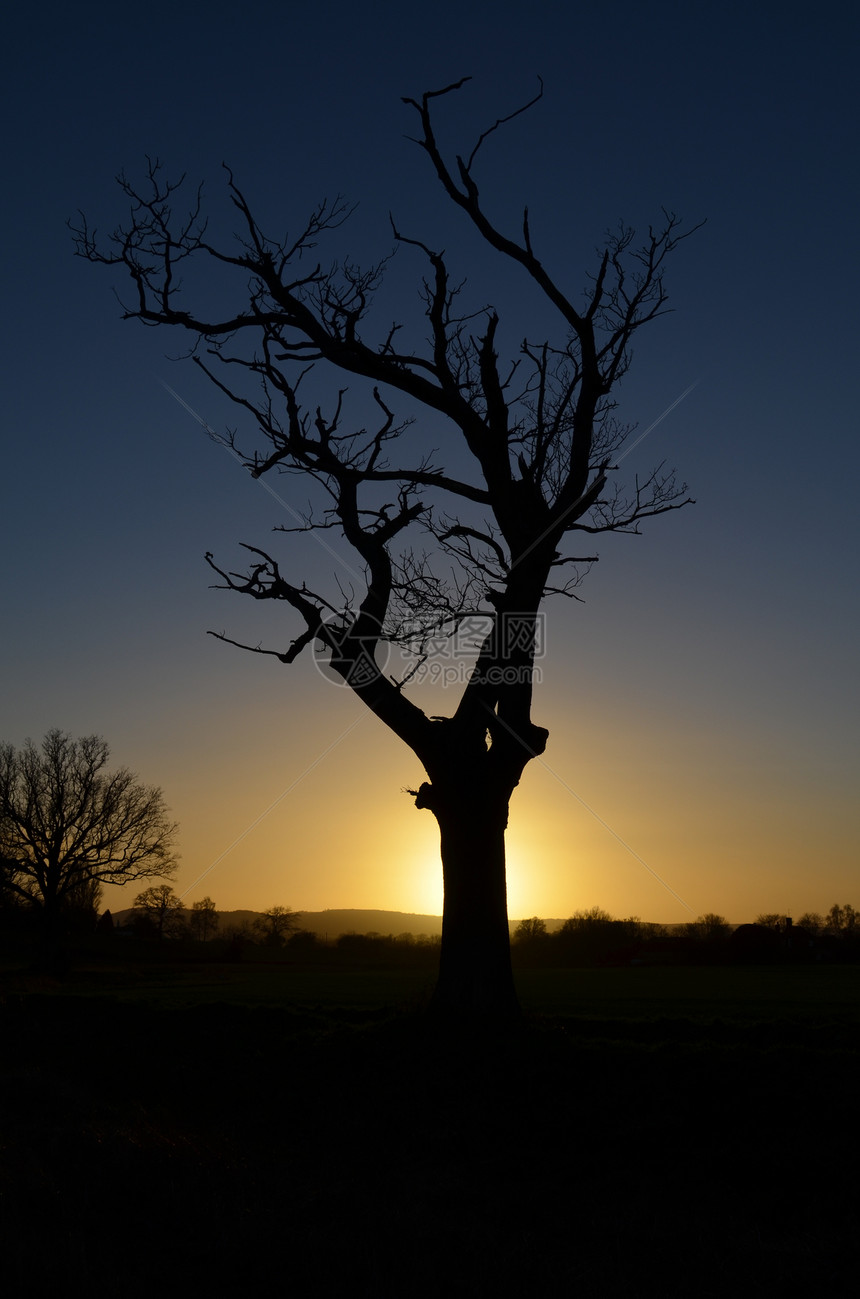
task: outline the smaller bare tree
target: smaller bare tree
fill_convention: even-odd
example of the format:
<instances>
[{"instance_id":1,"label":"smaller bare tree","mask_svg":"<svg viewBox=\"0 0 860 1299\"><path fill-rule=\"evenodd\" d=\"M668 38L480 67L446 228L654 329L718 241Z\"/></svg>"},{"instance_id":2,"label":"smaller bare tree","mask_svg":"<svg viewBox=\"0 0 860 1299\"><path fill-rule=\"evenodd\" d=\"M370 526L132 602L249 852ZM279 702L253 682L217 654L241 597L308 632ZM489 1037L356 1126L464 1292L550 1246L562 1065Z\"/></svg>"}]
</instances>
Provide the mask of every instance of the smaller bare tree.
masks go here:
<instances>
[{"instance_id":1,"label":"smaller bare tree","mask_svg":"<svg viewBox=\"0 0 860 1299\"><path fill-rule=\"evenodd\" d=\"M833 935L841 935L852 934L856 931L860 917L851 904L842 905L834 904L829 910L825 919L825 924L827 932Z\"/></svg>"},{"instance_id":2,"label":"smaller bare tree","mask_svg":"<svg viewBox=\"0 0 860 1299\"><path fill-rule=\"evenodd\" d=\"M520 922L514 934L514 940L519 943L532 943L544 939L547 935L546 921L537 917L531 917Z\"/></svg>"},{"instance_id":3,"label":"smaller bare tree","mask_svg":"<svg viewBox=\"0 0 860 1299\"><path fill-rule=\"evenodd\" d=\"M181 900L169 885L163 884L147 888L135 898L134 909L136 916L145 918L152 927L160 943L165 937L174 938L183 936L186 925L186 912Z\"/></svg>"},{"instance_id":4,"label":"smaller bare tree","mask_svg":"<svg viewBox=\"0 0 860 1299\"><path fill-rule=\"evenodd\" d=\"M271 907L257 918L254 923L254 930L264 945L278 948L284 945L289 934L297 929L301 913L294 912L291 908L277 905Z\"/></svg>"},{"instance_id":5,"label":"smaller bare tree","mask_svg":"<svg viewBox=\"0 0 860 1299\"><path fill-rule=\"evenodd\" d=\"M733 927L727 919L716 913L706 913L697 917L695 921L687 923L684 928L686 936L695 940L710 943L720 943L726 940L732 932Z\"/></svg>"},{"instance_id":6,"label":"smaller bare tree","mask_svg":"<svg viewBox=\"0 0 860 1299\"><path fill-rule=\"evenodd\" d=\"M814 937L818 937L824 930L826 922L823 916L819 913L806 912L800 916L797 923L798 927L804 929Z\"/></svg>"},{"instance_id":7,"label":"smaller bare tree","mask_svg":"<svg viewBox=\"0 0 860 1299\"><path fill-rule=\"evenodd\" d=\"M207 896L193 903L189 917L189 926L192 937L200 941L205 942L213 936L219 925L219 917L214 902Z\"/></svg>"},{"instance_id":8,"label":"smaller bare tree","mask_svg":"<svg viewBox=\"0 0 860 1299\"><path fill-rule=\"evenodd\" d=\"M27 905L41 911L49 928L60 914L85 902L97 901L102 884L121 885L144 878L171 876L176 863L173 847L177 826L169 820L161 789L142 785L126 767L108 774L109 747L104 739L94 734L77 740L55 728L47 733L39 749L29 739L19 751L9 744L0 745L0 857L4 862L5 888Z\"/></svg>"}]
</instances>

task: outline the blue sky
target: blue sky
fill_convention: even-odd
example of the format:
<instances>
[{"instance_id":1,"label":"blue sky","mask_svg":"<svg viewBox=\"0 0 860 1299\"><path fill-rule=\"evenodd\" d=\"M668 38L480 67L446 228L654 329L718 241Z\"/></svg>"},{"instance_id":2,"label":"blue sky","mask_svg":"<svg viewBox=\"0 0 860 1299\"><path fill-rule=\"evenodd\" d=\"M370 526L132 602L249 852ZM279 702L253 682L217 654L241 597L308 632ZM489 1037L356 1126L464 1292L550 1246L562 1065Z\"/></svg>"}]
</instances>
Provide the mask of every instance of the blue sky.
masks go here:
<instances>
[{"instance_id":1,"label":"blue sky","mask_svg":"<svg viewBox=\"0 0 860 1299\"><path fill-rule=\"evenodd\" d=\"M511 808L512 914L566 915L582 905L669 921L712 909L745 920L761 910L820 910L856 898L858 855L858 436L856 407L857 19L845 4L436 4L429 14L392 5L252 3L48 6L7 19L4 75L6 170L2 428L3 621L0 738L17 744L52 727L105 734L118 760L162 787L182 827L180 890L224 906L361 906L434 911L441 896L432 826L399 791L416 779L414 759L303 661L287 669L217 644L207 628L250 639L272 626L210 586L203 552L234 561L240 540L265 545L282 512L164 391L166 381L216 428L236 415L177 354L176 341L121 319L111 276L74 259L66 221L79 208L106 231L125 214L113 177L139 174L147 154L205 184L215 223L229 230L220 162L227 161L267 225L293 229L320 196L343 193L359 205L341 239L364 262L390 251L389 210L406 233L444 247L479 302L494 301L514 347L537 308L515 277L498 271L436 189L400 99L470 74L475 79L439 116L443 137L462 151L482 128L545 86L544 101L482 150L481 190L500 221L516 231L524 202L541 257L573 291L585 281L604 231L621 219L642 228L665 206L706 227L679 251L667 277L673 311L641 339L622 391L622 415L646 429L693 382L697 386L628 458L631 474L666 458L689 484L697 506L604 546L578 605L549 607L545 681L534 715L553 729L544 767L532 764ZM415 322L420 265L399 253L391 268L385 303ZM295 563L321 565L307 549Z\"/></svg>"}]
</instances>

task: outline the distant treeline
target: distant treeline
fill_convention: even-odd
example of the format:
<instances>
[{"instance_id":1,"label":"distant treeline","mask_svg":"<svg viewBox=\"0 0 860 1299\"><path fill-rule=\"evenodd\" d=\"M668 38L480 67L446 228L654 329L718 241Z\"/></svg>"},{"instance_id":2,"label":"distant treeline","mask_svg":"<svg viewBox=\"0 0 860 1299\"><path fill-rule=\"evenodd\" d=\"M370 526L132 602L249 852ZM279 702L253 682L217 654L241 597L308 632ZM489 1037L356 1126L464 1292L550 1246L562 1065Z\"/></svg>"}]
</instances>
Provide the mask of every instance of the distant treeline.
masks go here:
<instances>
[{"instance_id":1,"label":"distant treeline","mask_svg":"<svg viewBox=\"0 0 860 1299\"><path fill-rule=\"evenodd\" d=\"M538 916L521 922L513 933L514 964L556 966L643 963L722 963L830 961L852 961L860 959L860 916L851 905L834 905L825 916L808 912L795 921L785 914L771 913L759 915L754 923L735 926L719 915L711 912L683 925L668 926L643 922L636 917L617 919L599 908L577 912L552 933Z\"/></svg>"},{"instance_id":2,"label":"distant treeline","mask_svg":"<svg viewBox=\"0 0 860 1299\"><path fill-rule=\"evenodd\" d=\"M576 913L551 932L545 920L535 916L512 926L513 963L521 968L642 964L680 964L840 962L860 960L860 914L850 905L834 905L826 914L806 913L797 920L781 913L760 914L754 923L736 926L713 912L681 925L663 925L640 921L639 917L617 918L598 907ZM66 937L87 943L92 940L116 954L160 955L171 960L237 961L302 963L403 964L432 966L438 961L439 935L348 931L330 940L301 927L302 914L278 904L261 913L221 914L208 896L187 908L168 884L145 889L117 924L108 910L100 915L96 903L68 912ZM7 950L38 933L39 915L26 907L0 905L0 933Z\"/></svg>"}]
</instances>

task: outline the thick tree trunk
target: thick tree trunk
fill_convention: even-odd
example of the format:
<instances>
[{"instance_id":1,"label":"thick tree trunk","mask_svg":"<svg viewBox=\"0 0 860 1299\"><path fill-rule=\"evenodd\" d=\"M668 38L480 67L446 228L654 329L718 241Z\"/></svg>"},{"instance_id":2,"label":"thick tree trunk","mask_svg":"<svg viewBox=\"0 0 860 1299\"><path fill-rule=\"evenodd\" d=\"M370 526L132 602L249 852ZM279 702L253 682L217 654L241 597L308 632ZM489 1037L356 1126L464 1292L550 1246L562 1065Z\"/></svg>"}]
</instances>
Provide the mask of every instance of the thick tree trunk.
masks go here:
<instances>
[{"instance_id":1,"label":"thick tree trunk","mask_svg":"<svg viewBox=\"0 0 860 1299\"><path fill-rule=\"evenodd\" d=\"M512 974L506 891L505 854L505 831L507 819L507 797L486 798L466 789L433 809L440 826L444 890L442 941L438 982L430 1007L435 1012L454 1015L509 1018L518 1014L519 1010Z\"/></svg>"}]
</instances>

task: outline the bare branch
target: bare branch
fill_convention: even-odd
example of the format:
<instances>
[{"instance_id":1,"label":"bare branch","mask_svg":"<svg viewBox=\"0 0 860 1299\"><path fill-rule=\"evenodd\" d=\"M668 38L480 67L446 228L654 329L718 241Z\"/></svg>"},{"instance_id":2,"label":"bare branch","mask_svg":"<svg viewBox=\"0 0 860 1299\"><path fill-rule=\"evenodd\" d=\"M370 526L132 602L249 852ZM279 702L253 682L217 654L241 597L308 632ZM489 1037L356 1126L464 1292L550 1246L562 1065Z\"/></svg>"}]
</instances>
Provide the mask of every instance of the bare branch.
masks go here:
<instances>
[{"instance_id":1,"label":"bare branch","mask_svg":"<svg viewBox=\"0 0 860 1299\"><path fill-rule=\"evenodd\" d=\"M477 154L484 141L501 126L513 120L527 111L543 98L544 86L542 78L538 77L540 89L537 94L528 102L509 114L496 120L494 124L482 133L472 151L466 164L466 170L470 173Z\"/></svg>"}]
</instances>

